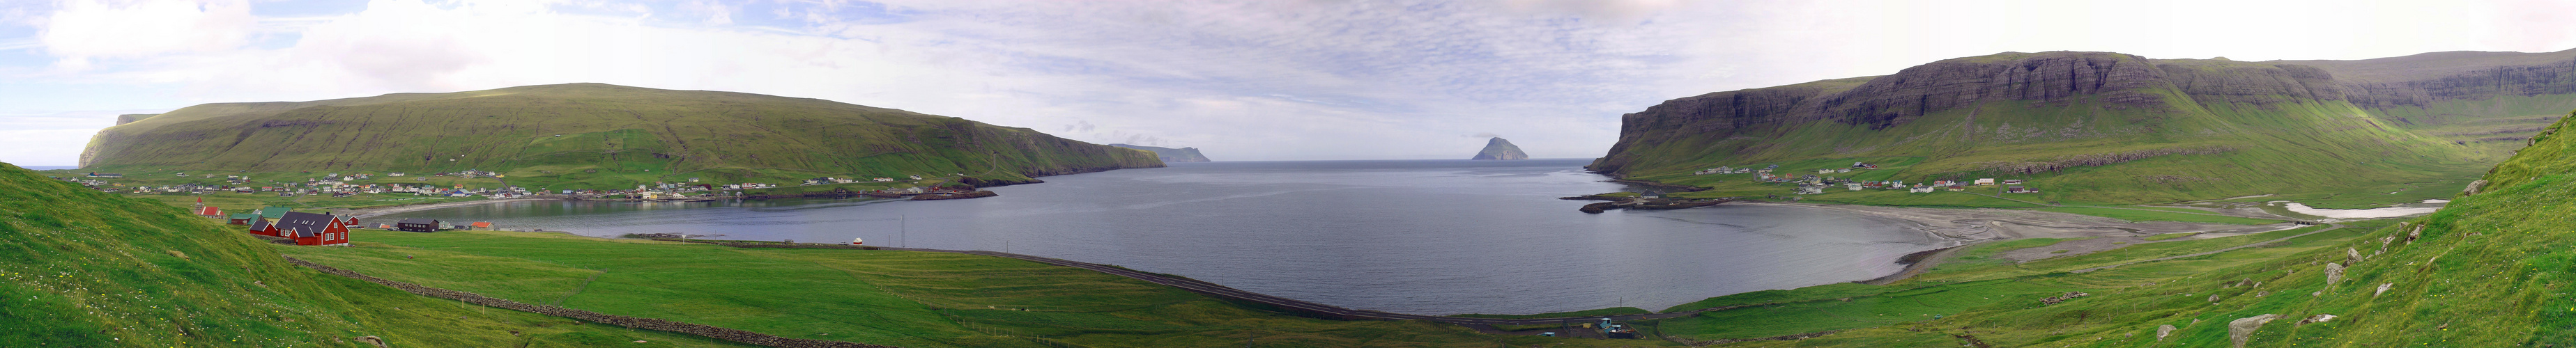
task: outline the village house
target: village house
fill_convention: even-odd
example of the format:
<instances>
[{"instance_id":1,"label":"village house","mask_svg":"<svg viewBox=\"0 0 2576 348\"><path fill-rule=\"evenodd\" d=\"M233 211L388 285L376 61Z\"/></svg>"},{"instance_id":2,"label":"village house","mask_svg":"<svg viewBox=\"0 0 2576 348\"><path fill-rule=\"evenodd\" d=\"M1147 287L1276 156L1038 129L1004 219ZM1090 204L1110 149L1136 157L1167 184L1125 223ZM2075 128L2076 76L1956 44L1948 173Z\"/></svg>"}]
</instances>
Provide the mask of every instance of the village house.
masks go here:
<instances>
[{"instance_id":1,"label":"village house","mask_svg":"<svg viewBox=\"0 0 2576 348\"><path fill-rule=\"evenodd\" d=\"M2001 184L2008 185L2019 185L2024 184L2025 180L2013 179L2008 180L2003 180Z\"/></svg>"},{"instance_id":2,"label":"village house","mask_svg":"<svg viewBox=\"0 0 2576 348\"><path fill-rule=\"evenodd\" d=\"M88 177L105 178L122 178L122 174L89 172L87 175Z\"/></svg>"},{"instance_id":3,"label":"village house","mask_svg":"<svg viewBox=\"0 0 2576 348\"><path fill-rule=\"evenodd\" d=\"M2032 189L2029 189L2023 186L2009 186L2005 192L2008 193L2037 193L2040 191Z\"/></svg>"},{"instance_id":4,"label":"village house","mask_svg":"<svg viewBox=\"0 0 2576 348\"><path fill-rule=\"evenodd\" d=\"M220 211L217 207L209 206L202 206L197 208L197 215L212 218L222 218L226 215Z\"/></svg>"},{"instance_id":5,"label":"village house","mask_svg":"<svg viewBox=\"0 0 2576 348\"><path fill-rule=\"evenodd\" d=\"M1861 191L1863 188L1863 183L1846 183L1845 185L1849 191Z\"/></svg>"},{"instance_id":6,"label":"village house","mask_svg":"<svg viewBox=\"0 0 2576 348\"><path fill-rule=\"evenodd\" d=\"M344 246L348 244L348 220L328 214L289 212L282 218L268 226L281 237L293 239L297 245L316 246Z\"/></svg>"},{"instance_id":7,"label":"village house","mask_svg":"<svg viewBox=\"0 0 2576 348\"><path fill-rule=\"evenodd\" d=\"M1995 185L1995 179L1991 178L1981 178L1974 181L1974 185L1984 186L1987 185Z\"/></svg>"},{"instance_id":8,"label":"village house","mask_svg":"<svg viewBox=\"0 0 2576 348\"><path fill-rule=\"evenodd\" d=\"M440 221L435 219L417 218L412 218L399 221L394 226L394 230L413 232L436 232L440 225Z\"/></svg>"},{"instance_id":9,"label":"village house","mask_svg":"<svg viewBox=\"0 0 2576 348\"><path fill-rule=\"evenodd\" d=\"M1918 184L1909 189L1909 192L1914 193L1931 193L1935 191L1935 187L1930 185L1926 185Z\"/></svg>"},{"instance_id":10,"label":"village house","mask_svg":"<svg viewBox=\"0 0 2576 348\"><path fill-rule=\"evenodd\" d=\"M1823 193L1823 186L1819 185L1802 185L1793 192L1796 194L1802 195L1815 194L1819 194Z\"/></svg>"}]
</instances>

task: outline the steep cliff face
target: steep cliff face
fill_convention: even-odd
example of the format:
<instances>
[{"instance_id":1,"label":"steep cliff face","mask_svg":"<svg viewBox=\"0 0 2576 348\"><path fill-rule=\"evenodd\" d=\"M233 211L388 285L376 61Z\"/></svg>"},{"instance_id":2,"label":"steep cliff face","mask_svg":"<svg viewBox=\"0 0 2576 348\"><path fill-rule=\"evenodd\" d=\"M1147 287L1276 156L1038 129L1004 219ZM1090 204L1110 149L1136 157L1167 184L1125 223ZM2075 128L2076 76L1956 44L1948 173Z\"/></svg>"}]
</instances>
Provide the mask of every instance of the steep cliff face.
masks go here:
<instances>
[{"instance_id":1,"label":"steep cliff face","mask_svg":"<svg viewBox=\"0 0 2576 348\"><path fill-rule=\"evenodd\" d=\"M1522 150L1515 145L1502 138L1496 137L1490 139L1487 145L1477 154L1471 157L1471 160L1521 160L1530 158Z\"/></svg>"},{"instance_id":2,"label":"steep cliff face","mask_svg":"<svg viewBox=\"0 0 2576 348\"><path fill-rule=\"evenodd\" d=\"M524 176L552 175L577 183L568 187L631 185L614 180L663 181L659 178L604 178L610 175L692 175L721 180L800 179L821 176L900 177L908 175L973 177L991 180L1019 180L1037 176L1163 165L1147 153L1065 139L1024 128L1001 127L962 119L811 99L724 92L663 90L598 84L566 84L435 94L403 94L294 103L234 103L198 105L100 131L84 154L83 166L121 170L183 169L261 172L322 171L450 172L471 169Z\"/></svg>"},{"instance_id":3,"label":"steep cliff face","mask_svg":"<svg viewBox=\"0 0 2576 348\"><path fill-rule=\"evenodd\" d=\"M1647 180L1677 179L1699 168L1808 159L1899 156L1923 159L1902 176L1916 180L1995 174L1995 168L2034 168L2017 164L2062 162L2066 158L2099 158L2128 153L2169 153L2174 158L2208 158L2230 171L2202 171L2188 165L2149 164L2177 174L2119 173L2056 167L2044 173L2107 186L2166 187L2160 196L2198 196L2278 182L2297 188L2318 187L2249 174L2264 171L2307 172L2306 166L2344 168L2482 166L2502 157L2492 134L2527 132L2565 110L2531 116L2533 121L2489 122L2485 118L2524 114L2576 102L2576 51L2502 59L2478 54L2372 62L2240 62L2221 59L2153 60L2126 54L2091 52L2010 53L1945 60L1905 69L1895 74L1715 93L1672 100L1623 117L1622 135L1610 153L1588 167L1594 171ZM2499 97L2526 98L2496 105L2460 104ZM2497 62L2526 64L2462 68L2449 65ZM2305 158L2330 158L2298 167L2284 166ZM2422 66L2438 66L2441 73L2414 72Z\"/></svg>"},{"instance_id":4,"label":"steep cliff face","mask_svg":"<svg viewBox=\"0 0 2576 348\"><path fill-rule=\"evenodd\" d=\"M1195 147L1171 148L1122 144L1109 144L1110 146L1148 151L1154 153L1163 162L1169 163L1180 162L1212 162Z\"/></svg>"}]
</instances>

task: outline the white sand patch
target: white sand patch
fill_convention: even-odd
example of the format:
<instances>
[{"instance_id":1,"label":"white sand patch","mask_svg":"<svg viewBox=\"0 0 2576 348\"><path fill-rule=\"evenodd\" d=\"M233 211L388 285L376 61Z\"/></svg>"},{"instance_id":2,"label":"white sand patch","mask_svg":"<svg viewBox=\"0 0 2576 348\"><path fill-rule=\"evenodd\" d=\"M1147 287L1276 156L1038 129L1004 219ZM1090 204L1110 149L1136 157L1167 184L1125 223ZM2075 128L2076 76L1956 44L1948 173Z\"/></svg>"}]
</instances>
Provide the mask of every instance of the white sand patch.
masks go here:
<instances>
[{"instance_id":1,"label":"white sand patch","mask_svg":"<svg viewBox=\"0 0 2576 348\"><path fill-rule=\"evenodd\" d=\"M2345 219L2364 219L2394 217L2424 214L2431 213L2441 208L2431 207L2394 207L2367 209L2327 209L2313 208L2300 203L2290 202L2283 206L2289 210L2296 213L2330 218Z\"/></svg>"}]
</instances>

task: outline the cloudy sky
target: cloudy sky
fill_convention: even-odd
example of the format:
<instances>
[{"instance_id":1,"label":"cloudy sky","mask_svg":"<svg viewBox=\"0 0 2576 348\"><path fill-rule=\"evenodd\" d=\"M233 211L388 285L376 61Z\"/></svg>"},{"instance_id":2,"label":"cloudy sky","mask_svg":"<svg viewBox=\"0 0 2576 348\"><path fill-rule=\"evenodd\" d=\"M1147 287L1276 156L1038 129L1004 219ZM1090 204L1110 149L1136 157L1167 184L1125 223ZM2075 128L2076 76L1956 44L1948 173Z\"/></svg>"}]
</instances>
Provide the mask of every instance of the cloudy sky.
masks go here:
<instances>
[{"instance_id":1,"label":"cloudy sky","mask_svg":"<svg viewBox=\"0 0 2576 348\"><path fill-rule=\"evenodd\" d=\"M123 113L150 113L210 102L299 101L409 92L451 92L539 84L594 82L667 89L719 90L826 99L1027 127L1087 142L1199 147L1217 160L1442 159L1471 156L1492 134L1506 137L1540 158L1597 158L1617 139L1618 116L1679 96L1843 77L1881 75L1932 60L2009 51L2116 51L2155 58L2360 59L2454 50L2545 52L2576 48L2576 27L2556 15L2576 12L2576 1L2313 1L1794 1L1566 0L1437 1L1285 0L1225 2L902 0L589 1L477 0L0 0L0 163L71 165L89 136Z\"/></svg>"}]
</instances>

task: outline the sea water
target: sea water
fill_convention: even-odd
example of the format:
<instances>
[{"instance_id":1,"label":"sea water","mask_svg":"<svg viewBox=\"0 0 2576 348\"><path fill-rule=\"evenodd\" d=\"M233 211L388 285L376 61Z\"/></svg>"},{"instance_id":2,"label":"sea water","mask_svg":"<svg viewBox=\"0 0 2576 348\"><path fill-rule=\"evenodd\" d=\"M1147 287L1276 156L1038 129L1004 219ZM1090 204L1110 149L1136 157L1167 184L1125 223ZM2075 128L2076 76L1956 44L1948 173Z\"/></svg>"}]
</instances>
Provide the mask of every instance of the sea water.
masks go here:
<instances>
[{"instance_id":1,"label":"sea water","mask_svg":"<svg viewBox=\"0 0 2576 348\"><path fill-rule=\"evenodd\" d=\"M1262 293L1357 309L1417 314L1531 314L1625 306L1657 310L1714 296L1870 279L1902 270L1893 260L1904 254L1937 248L1939 243L1906 222L1822 209L1732 204L1679 210L1582 213L1576 208L1591 202L1556 198L1640 189L1580 170L1582 159L1523 160L1311 161L1179 163L1167 167L1043 177L1046 183L991 188L1000 197L934 201L802 199L668 203L572 201L525 201L400 213L374 219L435 218L451 222L490 221L504 229L561 231L607 237L630 233L709 234L708 239L779 240L832 243L864 238L868 245L1000 251L1122 266L1143 271L1180 275Z\"/></svg>"}]
</instances>

